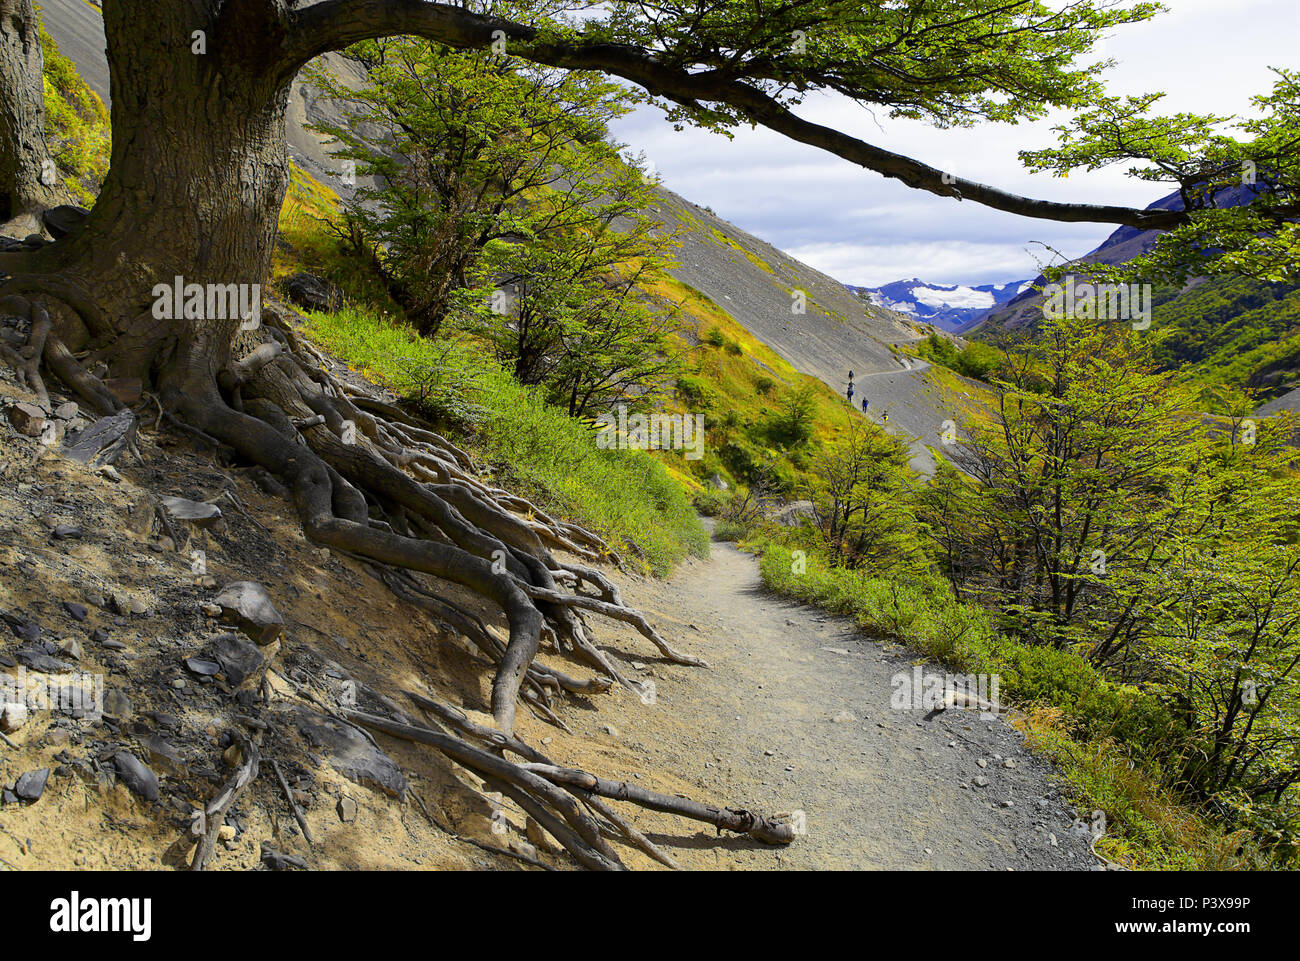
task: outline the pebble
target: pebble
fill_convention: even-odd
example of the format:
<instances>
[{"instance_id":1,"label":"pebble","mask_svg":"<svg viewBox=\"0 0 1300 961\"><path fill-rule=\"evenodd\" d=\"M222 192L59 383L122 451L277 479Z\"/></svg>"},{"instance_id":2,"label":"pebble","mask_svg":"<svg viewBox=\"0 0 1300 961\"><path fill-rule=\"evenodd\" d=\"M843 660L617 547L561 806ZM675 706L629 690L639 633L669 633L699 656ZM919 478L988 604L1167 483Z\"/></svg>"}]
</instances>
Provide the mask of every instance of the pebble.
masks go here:
<instances>
[{"instance_id":1,"label":"pebble","mask_svg":"<svg viewBox=\"0 0 1300 961\"><path fill-rule=\"evenodd\" d=\"M978 776L973 779L972 783L978 787L986 787L989 783L988 777Z\"/></svg>"},{"instance_id":2,"label":"pebble","mask_svg":"<svg viewBox=\"0 0 1300 961\"><path fill-rule=\"evenodd\" d=\"M982 758L976 760L977 766L981 768L987 768L987 761Z\"/></svg>"}]
</instances>

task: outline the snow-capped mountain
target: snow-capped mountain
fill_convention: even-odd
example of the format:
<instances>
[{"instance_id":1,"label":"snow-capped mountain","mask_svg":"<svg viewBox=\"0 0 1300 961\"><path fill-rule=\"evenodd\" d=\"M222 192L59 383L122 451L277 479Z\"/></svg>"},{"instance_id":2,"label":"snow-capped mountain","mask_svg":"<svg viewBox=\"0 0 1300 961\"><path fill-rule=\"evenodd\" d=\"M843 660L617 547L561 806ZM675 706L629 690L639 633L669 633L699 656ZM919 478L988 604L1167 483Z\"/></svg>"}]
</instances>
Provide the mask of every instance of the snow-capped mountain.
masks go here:
<instances>
[{"instance_id":1,"label":"snow-capped mountain","mask_svg":"<svg viewBox=\"0 0 1300 961\"><path fill-rule=\"evenodd\" d=\"M993 308L1006 303L1028 287L1029 281L1013 282L1001 285L992 284L976 286L934 284L914 279L898 281L876 288L850 287L854 292L879 306L899 312L947 331L953 331Z\"/></svg>"}]
</instances>

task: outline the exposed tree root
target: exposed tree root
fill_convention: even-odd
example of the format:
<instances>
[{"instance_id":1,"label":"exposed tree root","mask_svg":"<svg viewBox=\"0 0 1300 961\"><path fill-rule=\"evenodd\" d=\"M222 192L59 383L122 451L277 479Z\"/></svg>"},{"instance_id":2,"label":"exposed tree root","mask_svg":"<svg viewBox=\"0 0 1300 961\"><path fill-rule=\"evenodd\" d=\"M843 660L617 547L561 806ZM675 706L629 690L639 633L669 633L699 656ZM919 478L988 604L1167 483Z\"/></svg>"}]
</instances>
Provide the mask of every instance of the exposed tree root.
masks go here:
<instances>
[{"instance_id":1,"label":"exposed tree root","mask_svg":"<svg viewBox=\"0 0 1300 961\"><path fill-rule=\"evenodd\" d=\"M720 829L743 833L766 844L790 844L795 834L791 825L740 809L723 808L653 792L620 782L611 781L580 771L537 762L516 765L437 729L411 725L359 711L344 709L345 716L359 724L399 738L432 746L465 768L486 779L489 786L509 796L587 867L605 869L623 866L605 842L599 824L562 802L556 807L557 795L540 787L539 782L551 788L563 787L570 797L580 798L610 820L624 838L670 867L676 864L601 801L600 797L628 801L647 808L709 823ZM434 711L465 732L482 738L500 750L510 750L525 756L542 756L512 736L501 738L445 707ZM585 831L593 824L598 832L594 839ZM565 824L545 806L555 807ZM428 698L417 703L437 704Z\"/></svg>"},{"instance_id":2,"label":"exposed tree root","mask_svg":"<svg viewBox=\"0 0 1300 961\"><path fill-rule=\"evenodd\" d=\"M583 866L603 870L623 867L608 840L629 844L668 867L676 864L602 799L618 799L712 823L775 844L791 840L781 825L746 812L669 798L558 765L514 736L518 700L554 724L569 730L552 708L556 696L606 694L615 682L641 693L598 646L582 616L591 613L633 626L673 662L706 667L704 660L675 650L640 613L626 606L617 587L590 563L620 560L599 536L552 517L531 502L481 480L468 454L405 412L335 378L329 360L301 338L272 306L262 339L218 371L201 362L177 366L157 378L159 414L214 445L224 445L286 483L307 537L358 560L401 600L428 612L451 632L467 639L495 668L491 702L495 730L473 724L454 707L414 695L418 703L456 731L455 735L346 709L341 716L374 730L430 745L518 804ZM92 411L109 416L123 405L56 335L46 303L10 296L5 306L24 310L31 323L24 342L0 343L0 358L11 364L49 409L40 365L69 387ZM494 603L504 614L509 634L503 641L477 615L438 593L420 574L455 583ZM536 659L543 641L597 668L595 677L576 678ZM256 772L256 747L248 742L245 765L211 806L214 815ZM216 829L208 826L193 863L199 869L210 854ZM585 563L560 562L551 551L565 550ZM523 766L504 759L506 750L521 756ZM576 592L585 584L599 596ZM25 277L24 291L38 287Z\"/></svg>"}]
</instances>

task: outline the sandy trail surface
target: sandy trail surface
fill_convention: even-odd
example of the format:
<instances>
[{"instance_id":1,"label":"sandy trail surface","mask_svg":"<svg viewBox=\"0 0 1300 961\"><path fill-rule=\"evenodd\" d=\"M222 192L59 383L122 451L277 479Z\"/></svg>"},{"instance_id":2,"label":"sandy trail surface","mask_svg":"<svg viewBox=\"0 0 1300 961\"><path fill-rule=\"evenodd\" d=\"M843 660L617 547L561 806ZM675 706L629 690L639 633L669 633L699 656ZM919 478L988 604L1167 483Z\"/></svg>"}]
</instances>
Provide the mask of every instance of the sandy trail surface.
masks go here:
<instances>
[{"instance_id":1,"label":"sandy trail surface","mask_svg":"<svg viewBox=\"0 0 1300 961\"><path fill-rule=\"evenodd\" d=\"M655 673L656 705L642 710L621 736L659 770L668 770L703 789L697 795L766 812L797 810L804 812L808 833L780 851L739 838L657 834L651 837L688 867L748 869L1088 869L1099 862L1089 852L1088 838L1056 788L1057 772L1025 749L1020 733L1003 720L989 720L973 710L939 712L891 709L892 679L920 663L903 649L865 637L852 622L773 596L762 586L756 559L727 544L714 544L710 559L688 561L666 582L637 581L626 586L627 601L645 610L666 635L710 661L709 669L682 668L641 657L643 679Z\"/></svg>"}]
</instances>

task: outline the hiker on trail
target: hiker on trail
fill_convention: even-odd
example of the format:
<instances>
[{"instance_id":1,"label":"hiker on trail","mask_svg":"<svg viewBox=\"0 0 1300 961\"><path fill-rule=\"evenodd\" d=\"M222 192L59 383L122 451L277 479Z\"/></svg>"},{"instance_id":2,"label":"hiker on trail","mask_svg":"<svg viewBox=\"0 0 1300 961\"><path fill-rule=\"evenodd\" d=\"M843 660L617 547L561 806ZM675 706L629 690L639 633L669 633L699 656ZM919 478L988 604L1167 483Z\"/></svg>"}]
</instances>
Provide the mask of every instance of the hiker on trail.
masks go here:
<instances>
[{"instance_id":1,"label":"hiker on trail","mask_svg":"<svg viewBox=\"0 0 1300 961\"><path fill-rule=\"evenodd\" d=\"M850 383L852 383L854 377L854 373L851 369L848 374L848 378Z\"/></svg>"},{"instance_id":2,"label":"hiker on trail","mask_svg":"<svg viewBox=\"0 0 1300 961\"><path fill-rule=\"evenodd\" d=\"M889 415L887 410L884 410L882 414L883 422L888 424Z\"/></svg>"},{"instance_id":3,"label":"hiker on trail","mask_svg":"<svg viewBox=\"0 0 1300 961\"><path fill-rule=\"evenodd\" d=\"M854 387L851 381L850 382L847 389L847 398L851 405L854 393Z\"/></svg>"},{"instance_id":4,"label":"hiker on trail","mask_svg":"<svg viewBox=\"0 0 1300 961\"><path fill-rule=\"evenodd\" d=\"M869 400L865 397L863 397L861 403L861 408L863 413L866 414L868 410Z\"/></svg>"}]
</instances>

